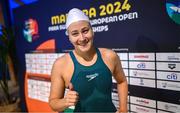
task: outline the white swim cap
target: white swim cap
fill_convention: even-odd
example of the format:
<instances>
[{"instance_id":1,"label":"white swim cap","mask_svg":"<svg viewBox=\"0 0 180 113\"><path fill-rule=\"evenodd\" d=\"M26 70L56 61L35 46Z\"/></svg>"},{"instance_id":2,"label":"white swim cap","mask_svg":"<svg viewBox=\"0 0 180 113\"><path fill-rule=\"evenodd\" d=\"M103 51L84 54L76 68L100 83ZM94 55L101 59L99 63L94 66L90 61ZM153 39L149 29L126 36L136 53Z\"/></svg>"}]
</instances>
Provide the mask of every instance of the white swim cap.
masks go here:
<instances>
[{"instance_id":1,"label":"white swim cap","mask_svg":"<svg viewBox=\"0 0 180 113\"><path fill-rule=\"evenodd\" d=\"M73 23L81 20L86 20L84 21L90 22L88 16L80 10L76 8L72 8L74 9L71 9L68 13L66 21L66 30L69 26L69 25Z\"/></svg>"}]
</instances>

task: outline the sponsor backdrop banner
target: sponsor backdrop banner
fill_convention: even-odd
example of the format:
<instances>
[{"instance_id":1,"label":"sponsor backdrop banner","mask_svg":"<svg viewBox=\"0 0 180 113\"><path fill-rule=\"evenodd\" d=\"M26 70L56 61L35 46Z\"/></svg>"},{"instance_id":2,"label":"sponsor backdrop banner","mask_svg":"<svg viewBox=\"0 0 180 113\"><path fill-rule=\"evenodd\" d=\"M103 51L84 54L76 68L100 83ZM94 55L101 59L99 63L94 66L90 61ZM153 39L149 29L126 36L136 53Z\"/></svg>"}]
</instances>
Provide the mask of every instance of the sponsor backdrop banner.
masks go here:
<instances>
[{"instance_id":1,"label":"sponsor backdrop banner","mask_svg":"<svg viewBox=\"0 0 180 113\"><path fill-rule=\"evenodd\" d=\"M79 0L40 0L32 4L23 6L22 6L14 10L15 24L16 33L17 55L19 62L19 81L21 92L22 102L27 102L23 107L29 111L52 111L48 104L48 98L51 84L50 77L51 69L54 61L63 54L73 49L73 47L69 41L65 29L66 15L70 9L75 7L81 9L89 16L93 30L95 33L95 37L94 42L97 47L104 47L112 49L117 52L121 60L122 65L129 84L128 107L129 111L138 112L176 112L180 111L180 4L179 0L149 0L144 1L136 0L87 0L83 1ZM113 83L112 94L113 102L117 108L118 106L118 100L115 80L113 78Z\"/></svg>"}]
</instances>

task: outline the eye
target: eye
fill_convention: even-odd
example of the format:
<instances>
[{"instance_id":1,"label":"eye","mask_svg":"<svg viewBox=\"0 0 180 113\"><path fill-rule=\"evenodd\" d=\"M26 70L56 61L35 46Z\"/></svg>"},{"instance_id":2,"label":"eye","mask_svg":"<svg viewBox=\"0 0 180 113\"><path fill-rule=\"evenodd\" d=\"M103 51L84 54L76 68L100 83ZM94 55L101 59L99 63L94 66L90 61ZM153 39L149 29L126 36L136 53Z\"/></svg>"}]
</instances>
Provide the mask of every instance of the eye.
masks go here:
<instances>
[{"instance_id":1,"label":"eye","mask_svg":"<svg viewBox=\"0 0 180 113\"><path fill-rule=\"evenodd\" d=\"M77 32L72 32L71 35L75 37L79 35L79 33Z\"/></svg>"},{"instance_id":2,"label":"eye","mask_svg":"<svg viewBox=\"0 0 180 113\"><path fill-rule=\"evenodd\" d=\"M90 28L86 28L82 30L83 35L84 34L88 33L89 29Z\"/></svg>"}]
</instances>

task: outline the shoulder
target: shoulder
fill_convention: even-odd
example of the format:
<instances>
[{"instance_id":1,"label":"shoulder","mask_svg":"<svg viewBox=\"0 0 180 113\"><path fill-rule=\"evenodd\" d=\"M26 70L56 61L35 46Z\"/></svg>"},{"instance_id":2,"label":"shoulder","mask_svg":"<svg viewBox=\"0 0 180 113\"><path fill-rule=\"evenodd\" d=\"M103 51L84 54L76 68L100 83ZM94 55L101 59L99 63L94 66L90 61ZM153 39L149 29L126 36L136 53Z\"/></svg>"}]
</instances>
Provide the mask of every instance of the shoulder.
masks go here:
<instances>
[{"instance_id":1,"label":"shoulder","mask_svg":"<svg viewBox=\"0 0 180 113\"><path fill-rule=\"evenodd\" d=\"M116 52L113 51L113 50L105 48L99 48L101 55L103 58L114 60L118 58L118 54L117 56Z\"/></svg>"},{"instance_id":2,"label":"shoulder","mask_svg":"<svg viewBox=\"0 0 180 113\"><path fill-rule=\"evenodd\" d=\"M54 65L55 66L61 66L65 65L65 62L66 64L69 59L69 53L65 53L65 54L55 60Z\"/></svg>"},{"instance_id":3,"label":"shoulder","mask_svg":"<svg viewBox=\"0 0 180 113\"><path fill-rule=\"evenodd\" d=\"M111 71L113 74L114 72L118 62L120 61L118 55L117 56L116 52L113 51L113 50L105 48L99 48L99 50L101 54L101 56L104 62L108 67Z\"/></svg>"},{"instance_id":4,"label":"shoulder","mask_svg":"<svg viewBox=\"0 0 180 113\"><path fill-rule=\"evenodd\" d=\"M102 58L105 63L109 68L112 72L113 72L113 71L115 68L117 64L120 60L118 56L115 51L111 50L112 49L103 48L99 48Z\"/></svg>"},{"instance_id":5,"label":"shoulder","mask_svg":"<svg viewBox=\"0 0 180 113\"><path fill-rule=\"evenodd\" d=\"M65 53L65 54L58 58L56 60L53 65L51 72L51 80L53 81L57 81L62 83L66 85L66 87L68 86L70 79L71 81L72 74L74 69L73 62L69 53Z\"/></svg>"},{"instance_id":6,"label":"shoulder","mask_svg":"<svg viewBox=\"0 0 180 113\"><path fill-rule=\"evenodd\" d=\"M65 70L67 68L70 62L70 58L71 60L69 53L66 53L60 57L56 59L53 65L52 70L53 71L60 73L61 72L62 74L63 70Z\"/></svg>"}]
</instances>

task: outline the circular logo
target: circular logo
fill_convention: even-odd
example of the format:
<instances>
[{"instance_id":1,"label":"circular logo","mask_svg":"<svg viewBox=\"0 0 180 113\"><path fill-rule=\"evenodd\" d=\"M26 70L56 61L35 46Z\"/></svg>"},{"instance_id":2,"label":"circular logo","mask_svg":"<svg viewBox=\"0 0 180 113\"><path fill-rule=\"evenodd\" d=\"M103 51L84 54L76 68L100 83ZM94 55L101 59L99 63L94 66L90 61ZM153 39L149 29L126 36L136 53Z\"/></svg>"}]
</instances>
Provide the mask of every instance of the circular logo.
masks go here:
<instances>
[{"instance_id":1,"label":"circular logo","mask_svg":"<svg viewBox=\"0 0 180 113\"><path fill-rule=\"evenodd\" d=\"M166 5L166 10L169 16L175 23L180 24L180 1L178 0L167 0Z\"/></svg>"}]
</instances>

